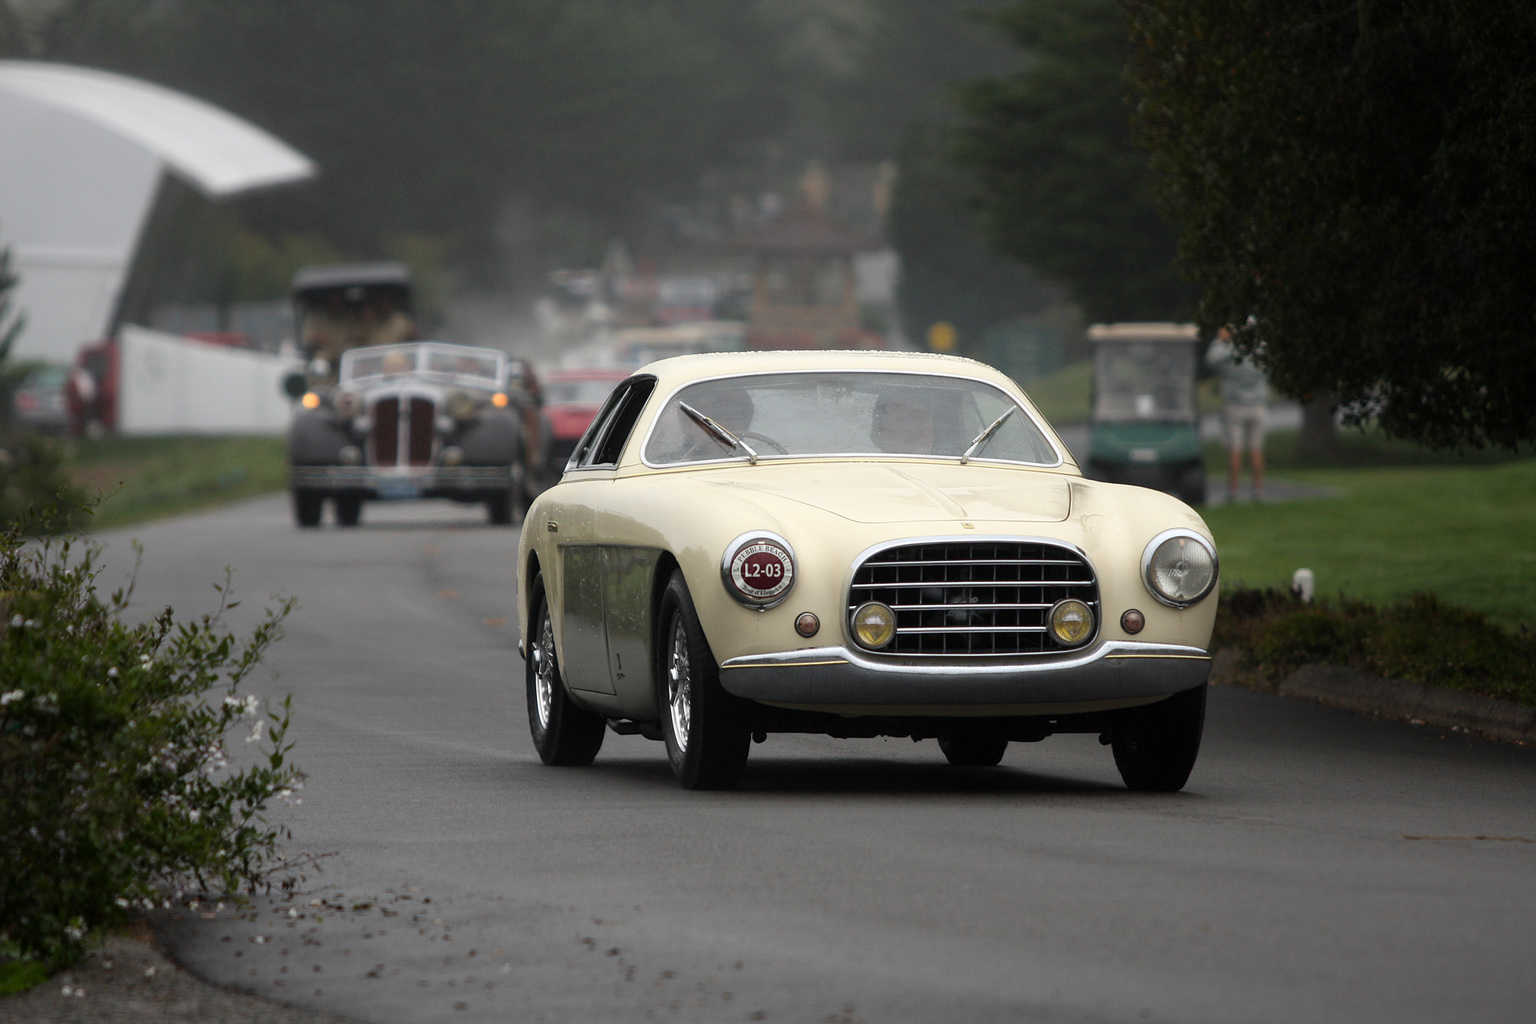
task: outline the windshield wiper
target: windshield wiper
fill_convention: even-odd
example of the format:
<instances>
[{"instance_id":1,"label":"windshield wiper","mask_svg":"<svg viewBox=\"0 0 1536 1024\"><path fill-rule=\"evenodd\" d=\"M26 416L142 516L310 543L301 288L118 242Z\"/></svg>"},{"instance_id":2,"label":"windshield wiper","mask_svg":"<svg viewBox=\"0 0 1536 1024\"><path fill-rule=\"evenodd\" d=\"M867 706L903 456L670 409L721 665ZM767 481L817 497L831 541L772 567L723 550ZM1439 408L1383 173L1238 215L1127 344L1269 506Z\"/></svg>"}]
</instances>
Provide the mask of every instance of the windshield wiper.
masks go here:
<instances>
[{"instance_id":1,"label":"windshield wiper","mask_svg":"<svg viewBox=\"0 0 1536 1024\"><path fill-rule=\"evenodd\" d=\"M721 424L684 402L679 402L679 407L695 422L699 425L715 440L731 450L740 449L747 453L750 463L755 465L758 460L758 453Z\"/></svg>"},{"instance_id":2,"label":"windshield wiper","mask_svg":"<svg viewBox=\"0 0 1536 1024\"><path fill-rule=\"evenodd\" d=\"M974 438L960 458L960 464L966 464L971 456L976 453L1013 414L1016 410L1017 406L1011 406Z\"/></svg>"}]
</instances>

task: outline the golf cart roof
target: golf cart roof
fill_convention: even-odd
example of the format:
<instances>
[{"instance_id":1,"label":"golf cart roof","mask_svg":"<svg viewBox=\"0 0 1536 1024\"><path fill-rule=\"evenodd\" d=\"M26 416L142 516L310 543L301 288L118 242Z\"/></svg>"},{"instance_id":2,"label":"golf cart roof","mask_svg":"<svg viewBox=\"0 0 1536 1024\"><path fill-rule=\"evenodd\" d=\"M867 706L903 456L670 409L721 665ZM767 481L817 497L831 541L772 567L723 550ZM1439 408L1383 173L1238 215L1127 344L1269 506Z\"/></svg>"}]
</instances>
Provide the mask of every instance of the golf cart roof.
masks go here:
<instances>
[{"instance_id":1,"label":"golf cart roof","mask_svg":"<svg viewBox=\"0 0 1536 1024\"><path fill-rule=\"evenodd\" d=\"M1094 324L1089 327L1087 333L1088 340L1092 342L1117 341L1162 342L1192 342L1198 340L1199 332L1195 324L1162 322L1123 322L1110 324Z\"/></svg>"}]
</instances>

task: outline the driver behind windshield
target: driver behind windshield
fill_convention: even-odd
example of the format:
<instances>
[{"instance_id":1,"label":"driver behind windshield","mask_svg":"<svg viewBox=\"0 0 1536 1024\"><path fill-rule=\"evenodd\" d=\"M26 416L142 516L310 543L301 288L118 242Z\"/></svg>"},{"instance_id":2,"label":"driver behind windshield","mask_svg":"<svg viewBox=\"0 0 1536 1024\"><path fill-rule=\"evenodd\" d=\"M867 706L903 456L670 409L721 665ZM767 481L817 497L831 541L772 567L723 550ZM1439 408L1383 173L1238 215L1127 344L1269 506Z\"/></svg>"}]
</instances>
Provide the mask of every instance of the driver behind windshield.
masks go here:
<instances>
[{"instance_id":1,"label":"driver behind windshield","mask_svg":"<svg viewBox=\"0 0 1536 1024\"><path fill-rule=\"evenodd\" d=\"M872 420L871 439L879 450L886 453L927 455L934 454L936 437L935 419L930 397L908 387L882 393L875 403Z\"/></svg>"}]
</instances>

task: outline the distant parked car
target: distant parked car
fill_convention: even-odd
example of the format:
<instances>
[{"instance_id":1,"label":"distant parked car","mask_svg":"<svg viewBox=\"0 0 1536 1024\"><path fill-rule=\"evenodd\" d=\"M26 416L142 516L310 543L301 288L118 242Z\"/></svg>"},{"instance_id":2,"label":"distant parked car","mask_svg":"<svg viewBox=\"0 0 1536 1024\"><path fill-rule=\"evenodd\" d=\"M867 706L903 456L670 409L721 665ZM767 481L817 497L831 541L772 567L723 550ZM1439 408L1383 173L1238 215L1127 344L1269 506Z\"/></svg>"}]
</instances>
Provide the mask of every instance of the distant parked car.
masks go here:
<instances>
[{"instance_id":1,"label":"distant parked car","mask_svg":"<svg viewBox=\"0 0 1536 1024\"><path fill-rule=\"evenodd\" d=\"M19 429L43 433L65 433L70 424L66 391L71 370L67 366L47 365L37 367L29 371L12 393L11 412L13 423Z\"/></svg>"},{"instance_id":2,"label":"distant parked car","mask_svg":"<svg viewBox=\"0 0 1536 1024\"><path fill-rule=\"evenodd\" d=\"M617 387L585 433L561 482L535 499L520 537L518 603L529 724L535 750L548 765L589 765L609 728L663 741L672 769L686 788L734 787L753 743L778 733L934 738L952 765L998 765L1009 745L1063 733L1092 733L1109 745L1126 786L1140 790L1179 790L1195 763L1202 735L1218 572L1213 536L1193 508L1159 491L1085 479L1062 442L1012 380L978 361L923 353L812 351L688 355L647 365Z\"/></svg>"},{"instance_id":3,"label":"distant parked car","mask_svg":"<svg viewBox=\"0 0 1536 1024\"><path fill-rule=\"evenodd\" d=\"M288 436L289 474L295 520L299 527L319 526L325 502L331 501L338 526L357 526L363 501L432 498L485 503L491 524L508 525L528 496L528 466L522 415L511 398L509 356L500 350L431 342L356 347L342 353L334 387L296 370L284 384L298 403Z\"/></svg>"},{"instance_id":4,"label":"distant parked car","mask_svg":"<svg viewBox=\"0 0 1536 1024\"><path fill-rule=\"evenodd\" d=\"M544 377L544 408L552 429L552 438L549 451L549 464L553 479L558 479L577 444L601 406L616 385L627 378L628 372L624 370L601 368L553 370Z\"/></svg>"}]
</instances>

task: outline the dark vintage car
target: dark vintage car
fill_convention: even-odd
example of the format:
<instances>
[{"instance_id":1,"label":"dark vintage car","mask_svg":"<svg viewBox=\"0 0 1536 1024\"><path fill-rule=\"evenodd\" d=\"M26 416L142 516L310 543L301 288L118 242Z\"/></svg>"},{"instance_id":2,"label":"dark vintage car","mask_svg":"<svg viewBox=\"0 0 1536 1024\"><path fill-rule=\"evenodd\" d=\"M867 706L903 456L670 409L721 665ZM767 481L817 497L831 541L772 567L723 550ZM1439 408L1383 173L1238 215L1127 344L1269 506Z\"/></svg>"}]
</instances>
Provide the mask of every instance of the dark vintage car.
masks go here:
<instances>
[{"instance_id":1,"label":"dark vintage car","mask_svg":"<svg viewBox=\"0 0 1536 1024\"><path fill-rule=\"evenodd\" d=\"M434 498L485 503L491 524L508 525L530 497L523 420L509 393L509 356L500 350L432 342L357 347L341 354L335 385L316 382L314 375L295 371L284 384L297 403L288 438L289 476L295 519L300 528L319 526L326 501L332 502L337 525L357 526L364 501Z\"/></svg>"}]
</instances>

